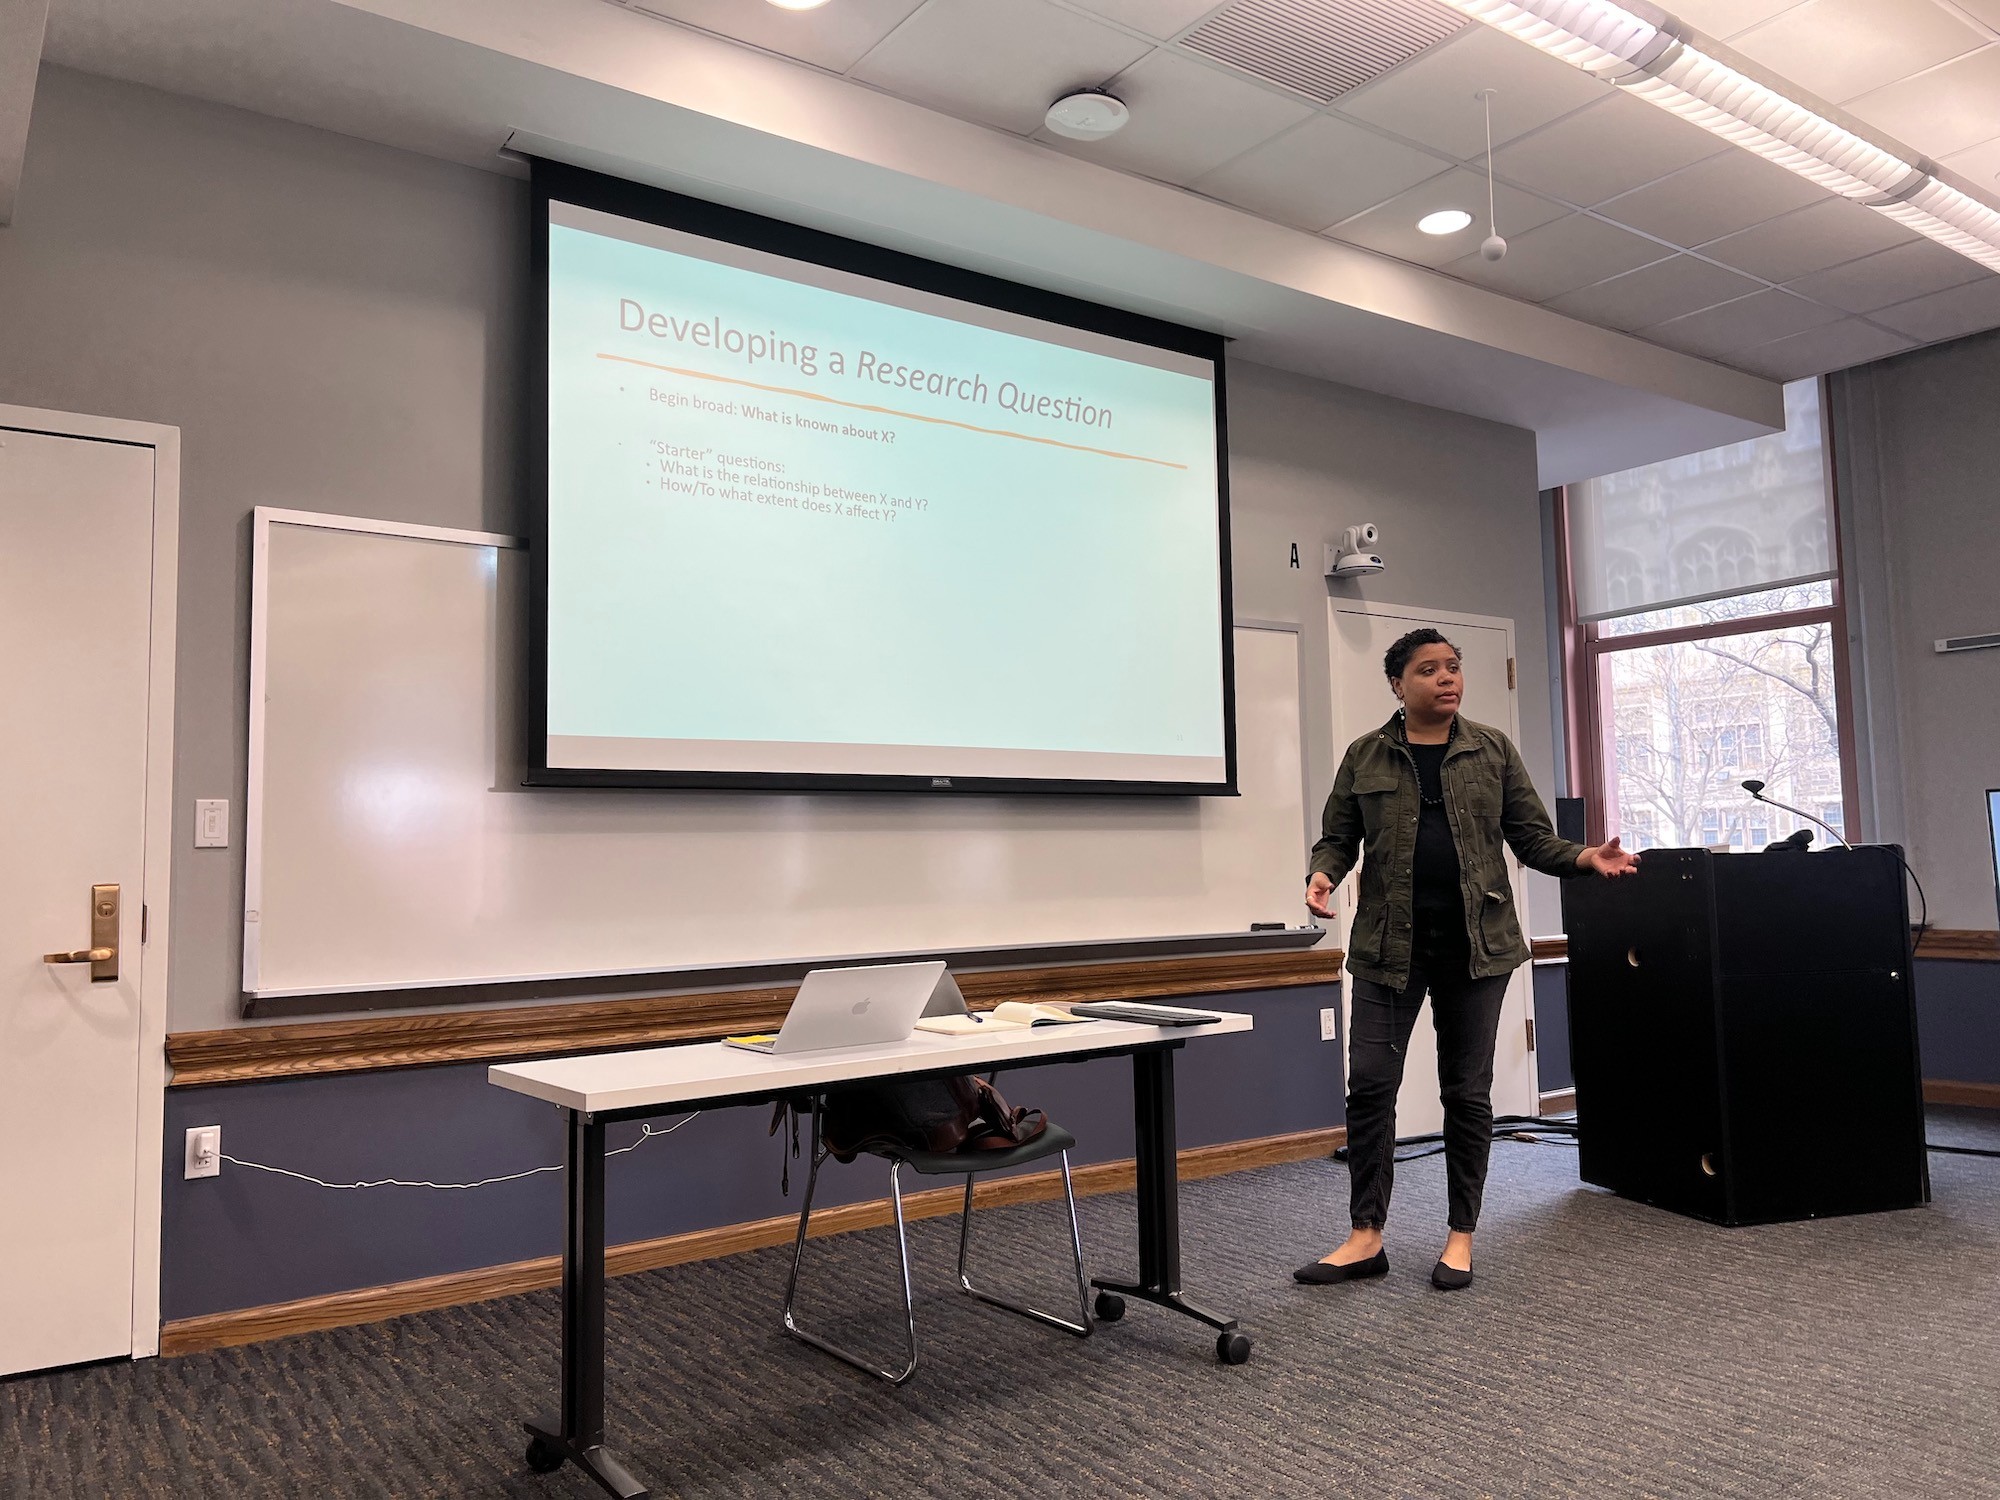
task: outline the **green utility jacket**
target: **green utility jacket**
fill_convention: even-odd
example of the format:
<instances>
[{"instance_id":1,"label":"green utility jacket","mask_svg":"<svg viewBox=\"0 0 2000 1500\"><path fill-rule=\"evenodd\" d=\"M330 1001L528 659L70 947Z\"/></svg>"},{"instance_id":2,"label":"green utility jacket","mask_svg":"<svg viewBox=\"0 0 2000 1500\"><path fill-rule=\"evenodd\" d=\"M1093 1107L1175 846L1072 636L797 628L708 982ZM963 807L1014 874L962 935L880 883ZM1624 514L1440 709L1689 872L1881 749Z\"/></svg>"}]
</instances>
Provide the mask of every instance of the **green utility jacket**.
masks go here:
<instances>
[{"instance_id":1,"label":"green utility jacket","mask_svg":"<svg viewBox=\"0 0 2000 1500\"><path fill-rule=\"evenodd\" d=\"M1417 772L1399 714L1348 747L1324 810L1321 837L1312 850L1311 872L1325 873L1337 886L1362 856L1358 905L1348 941L1347 969L1356 976L1399 990L1408 985L1412 959L1413 867L1421 799ZM1459 859L1474 978L1507 973L1530 959L1502 852L1504 842L1527 867L1561 878L1585 874L1575 863L1584 846L1558 837L1517 749L1503 732L1460 717L1442 765L1445 805Z\"/></svg>"}]
</instances>

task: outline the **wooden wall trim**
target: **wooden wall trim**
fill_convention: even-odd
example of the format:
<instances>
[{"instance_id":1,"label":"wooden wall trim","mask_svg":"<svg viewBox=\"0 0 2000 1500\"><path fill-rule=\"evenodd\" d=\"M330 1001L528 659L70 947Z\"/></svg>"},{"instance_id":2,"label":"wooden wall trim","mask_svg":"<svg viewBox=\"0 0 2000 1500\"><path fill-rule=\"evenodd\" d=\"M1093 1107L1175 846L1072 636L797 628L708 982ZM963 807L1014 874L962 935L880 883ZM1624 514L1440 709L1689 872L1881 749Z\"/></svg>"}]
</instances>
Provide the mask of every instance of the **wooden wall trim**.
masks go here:
<instances>
[{"instance_id":1,"label":"wooden wall trim","mask_svg":"<svg viewBox=\"0 0 2000 1500\"><path fill-rule=\"evenodd\" d=\"M559 1285L560 1257L550 1256L272 1305L236 1310L167 1322L162 1328L161 1354L181 1355L383 1319ZM621 1275L789 1243L796 1231L796 1217L788 1215L610 1247L606 1257L609 1274ZM1347 1139L1345 1128L1336 1127L1183 1150L1178 1154L1180 1179L1186 1181L1269 1165L1327 1156ZM974 1192L979 1208L1052 1200L1061 1196L1060 1174L1050 1171L983 1181ZM818 1210L813 1219L813 1237L885 1226L892 1220L887 1198ZM1136 1163L1129 1159L1074 1168L1073 1185L1078 1197L1133 1189ZM962 1201L962 1186L924 1190L904 1197L905 1217L916 1219L956 1214Z\"/></svg>"},{"instance_id":2,"label":"wooden wall trim","mask_svg":"<svg viewBox=\"0 0 2000 1500\"><path fill-rule=\"evenodd\" d=\"M2000 962L2000 930L1931 928L1925 931L1916 951L1916 957L1942 960ZM1566 936L1531 939L1532 957L1539 962L1566 957L1568 953Z\"/></svg>"},{"instance_id":3,"label":"wooden wall trim","mask_svg":"<svg viewBox=\"0 0 2000 1500\"><path fill-rule=\"evenodd\" d=\"M512 1008L488 1008L174 1033L166 1041L174 1088L277 1078L608 1050L714 1038L777 1027L797 987L781 986ZM1337 983L1344 953L1336 947L1184 956L1084 964L969 971L956 975L969 1004L984 1009L1005 1000L1072 1001L1194 996Z\"/></svg>"},{"instance_id":4,"label":"wooden wall trim","mask_svg":"<svg viewBox=\"0 0 2000 1500\"><path fill-rule=\"evenodd\" d=\"M1931 928L1925 932L1917 950L1917 957L1961 961L2000 962L2000 930Z\"/></svg>"},{"instance_id":5,"label":"wooden wall trim","mask_svg":"<svg viewBox=\"0 0 2000 1500\"><path fill-rule=\"evenodd\" d=\"M2000 1084L1926 1079L1923 1086L1924 1100L1928 1103L2000 1110Z\"/></svg>"}]
</instances>

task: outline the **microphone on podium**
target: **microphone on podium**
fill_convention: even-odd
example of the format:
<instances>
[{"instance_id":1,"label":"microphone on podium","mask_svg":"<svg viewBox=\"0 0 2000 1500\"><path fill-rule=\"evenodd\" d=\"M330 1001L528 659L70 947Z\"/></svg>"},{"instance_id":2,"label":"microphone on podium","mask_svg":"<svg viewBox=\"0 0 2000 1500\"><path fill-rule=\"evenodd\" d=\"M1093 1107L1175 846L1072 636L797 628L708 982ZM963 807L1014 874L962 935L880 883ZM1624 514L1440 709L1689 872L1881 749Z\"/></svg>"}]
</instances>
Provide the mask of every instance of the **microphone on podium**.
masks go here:
<instances>
[{"instance_id":1,"label":"microphone on podium","mask_svg":"<svg viewBox=\"0 0 2000 1500\"><path fill-rule=\"evenodd\" d=\"M1823 821L1800 809L1764 796L1765 781L1756 779L1747 779L1740 784L1755 800L1791 813L1817 825L1833 837L1842 847L1852 849L1851 845L1839 832Z\"/></svg>"}]
</instances>

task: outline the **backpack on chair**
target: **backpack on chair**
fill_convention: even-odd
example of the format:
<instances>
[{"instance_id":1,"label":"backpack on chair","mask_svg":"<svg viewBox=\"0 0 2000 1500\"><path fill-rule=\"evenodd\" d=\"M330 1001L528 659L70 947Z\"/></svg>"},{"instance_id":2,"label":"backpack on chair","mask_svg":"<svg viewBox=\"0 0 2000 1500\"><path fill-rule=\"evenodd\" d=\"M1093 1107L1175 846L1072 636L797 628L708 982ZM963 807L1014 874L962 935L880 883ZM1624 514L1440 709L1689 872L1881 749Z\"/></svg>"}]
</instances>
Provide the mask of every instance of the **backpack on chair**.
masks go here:
<instances>
[{"instance_id":1,"label":"backpack on chair","mask_svg":"<svg viewBox=\"0 0 2000 1500\"><path fill-rule=\"evenodd\" d=\"M947 1154L963 1150L1008 1150L1036 1139L1047 1127L1047 1115L1039 1109L1011 1107L988 1081L962 1074L944 1077L879 1081L826 1092L821 1123L822 1138L833 1157L846 1164L863 1152L894 1156L917 1152Z\"/></svg>"}]
</instances>

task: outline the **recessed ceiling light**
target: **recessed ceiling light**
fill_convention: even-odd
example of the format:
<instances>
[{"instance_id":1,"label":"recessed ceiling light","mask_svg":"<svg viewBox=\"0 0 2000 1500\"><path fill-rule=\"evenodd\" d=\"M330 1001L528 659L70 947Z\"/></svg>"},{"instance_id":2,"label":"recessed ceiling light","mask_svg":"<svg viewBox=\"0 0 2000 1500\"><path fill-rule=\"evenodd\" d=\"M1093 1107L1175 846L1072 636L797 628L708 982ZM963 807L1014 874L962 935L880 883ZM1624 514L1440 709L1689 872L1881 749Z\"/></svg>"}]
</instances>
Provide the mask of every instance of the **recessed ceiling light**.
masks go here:
<instances>
[{"instance_id":1,"label":"recessed ceiling light","mask_svg":"<svg viewBox=\"0 0 2000 1500\"><path fill-rule=\"evenodd\" d=\"M1457 233L1470 225L1473 220L1468 212L1456 209L1448 209L1429 214L1419 220L1417 226L1420 231L1426 234L1439 236Z\"/></svg>"},{"instance_id":2,"label":"recessed ceiling light","mask_svg":"<svg viewBox=\"0 0 2000 1500\"><path fill-rule=\"evenodd\" d=\"M767 0L770 4L789 11L804 11L814 9L826 4L828 0Z\"/></svg>"},{"instance_id":3,"label":"recessed ceiling light","mask_svg":"<svg viewBox=\"0 0 2000 1500\"><path fill-rule=\"evenodd\" d=\"M1096 141L1115 133L1127 123L1131 114L1126 105L1114 96L1102 90L1086 89L1067 94L1051 104L1045 116L1045 123L1052 132L1070 139L1082 141Z\"/></svg>"}]
</instances>

